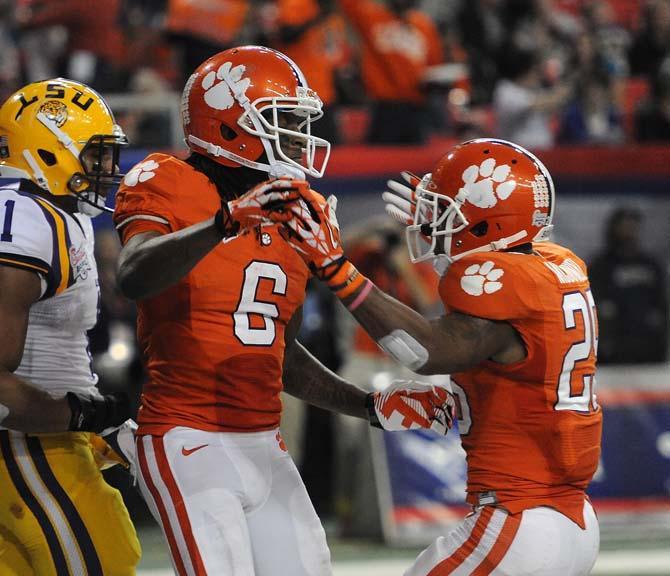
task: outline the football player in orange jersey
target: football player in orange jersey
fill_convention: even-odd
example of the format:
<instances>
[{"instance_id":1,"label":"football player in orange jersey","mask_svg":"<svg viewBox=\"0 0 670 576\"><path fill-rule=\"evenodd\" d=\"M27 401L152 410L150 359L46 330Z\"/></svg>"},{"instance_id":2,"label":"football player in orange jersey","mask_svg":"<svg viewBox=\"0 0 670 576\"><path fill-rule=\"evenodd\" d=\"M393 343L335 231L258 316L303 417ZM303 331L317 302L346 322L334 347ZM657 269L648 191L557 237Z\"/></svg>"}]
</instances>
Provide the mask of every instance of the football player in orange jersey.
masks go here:
<instances>
[{"instance_id":1,"label":"football player in orange jersey","mask_svg":"<svg viewBox=\"0 0 670 576\"><path fill-rule=\"evenodd\" d=\"M406 576L436 576L446 574L569 576L589 574L599 548L599 525L585 491L598 465L602 417L594 391L598 334L596 312L584 263L570 250L548 242L555 205L554 185L543 163L525 149L504 140L482 139L463 143L450 150L422 180L405 173L409 187L393 181L384 195L388 213L405 224L412 261L435 259L442 271L439 289L447 314L431 322L375 287L344 257L332 203L312 191L301 190L302 200L291 204L295 218L284 224L284 234L316 275L328 284L366 330L390 356L419 374L450 374L457 401L458 426L468 463L467 501L474 510L453 532L434 541L406 572Z\"/></svg>"},{"instance_id":2,"label":"football player in orange jersey","mask_svg":"<svg viewBox=\"0 0 670 576\"><path fill-rule=\"evenodd\" d=\"M183 90L182 111L186 141L192 153L185 161L165 154L151 154L127 174L117 195L114 219L124 244L119 261L119 284L126 295L138 301L138 333L149 377L143 392L137 442L140 487L169 544L175 571L179 574L327 576L332 571L324 532L279 433L282 389L319 406L366 419L386 429L433 428L445 434L450 422L450 396L445 389L404 382L381 394L369 395L326 370L295 340L309 270L271 222L293 217L282 203L310 190L304 175L322 176L328 158L329 143L311 134L311 123L321 115L321 102L295 64L278 51L252 46L230 49L213 56L196 69Z\"/></svg>"}]
</instances>

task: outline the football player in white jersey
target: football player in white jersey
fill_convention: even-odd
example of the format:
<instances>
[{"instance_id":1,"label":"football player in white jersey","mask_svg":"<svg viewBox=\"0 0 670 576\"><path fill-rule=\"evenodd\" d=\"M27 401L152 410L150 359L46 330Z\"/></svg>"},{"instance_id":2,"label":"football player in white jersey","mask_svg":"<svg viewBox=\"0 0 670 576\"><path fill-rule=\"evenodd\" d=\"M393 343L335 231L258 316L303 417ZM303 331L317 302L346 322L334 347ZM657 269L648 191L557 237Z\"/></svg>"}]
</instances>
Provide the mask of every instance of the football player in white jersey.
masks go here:
<instances>
[{"instance_id":1,"label":"football player in white jersey","mask_svg":"<svg viewBox=\"0 0 670 576\"><path fill-rule=\"evenodd\" d=\"M96 463L109 446L92 432L101 432L128 419L128 403L121 397L99 394L88 350L87 331L96 324L99 294L91 218L104 210L106 192L119 181L118 166L119 149L128 142L104 100L88 86L61 78L29 84L8 98L0 110L0 178L14 181L0 185L0 421L0 573L4 576L133 575L140 555L139 542L119 492L105 482Z\"/></svg>"}]
</instances>

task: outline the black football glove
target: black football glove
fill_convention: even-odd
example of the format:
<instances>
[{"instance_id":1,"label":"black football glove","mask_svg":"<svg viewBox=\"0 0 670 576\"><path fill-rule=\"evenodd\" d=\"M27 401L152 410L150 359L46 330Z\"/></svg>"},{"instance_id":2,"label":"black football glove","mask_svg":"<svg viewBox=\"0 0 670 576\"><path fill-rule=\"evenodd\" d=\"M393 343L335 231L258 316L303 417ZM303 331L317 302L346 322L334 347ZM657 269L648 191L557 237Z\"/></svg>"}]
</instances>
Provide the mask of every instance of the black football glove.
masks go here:
<instances>
[{"instance_id":1,"label":"black football glove","mask_svg":"<svg viewBox=\"0 0 670 576\"><path fill-rule=\"evenodd\" d=\"M71 416L68 431L85 431L99 433L108 428L120 425L130 417L131 406L128 396L123 393L108 394L101 397L80 395L73 392L67 392L67 398L71 412Z\"/></svg>"}]
</instances>

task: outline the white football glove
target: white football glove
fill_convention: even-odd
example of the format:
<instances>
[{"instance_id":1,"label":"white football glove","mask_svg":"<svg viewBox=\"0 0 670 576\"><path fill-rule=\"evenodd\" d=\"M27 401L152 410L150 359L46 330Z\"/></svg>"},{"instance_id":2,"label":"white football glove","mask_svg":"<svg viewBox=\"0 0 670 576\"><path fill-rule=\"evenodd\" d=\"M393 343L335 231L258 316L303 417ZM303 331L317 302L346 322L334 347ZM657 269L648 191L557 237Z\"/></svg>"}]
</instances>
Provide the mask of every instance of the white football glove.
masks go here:
<instances>
[{"instance_id":1,"label":"white football glove","mask_svg":"<svg viewBox=\"0 0 670 576\"><path fill-rule=\"evenodd\" d=\"M389 189L382 194L382 198L385 203L385 209L388 215L405 226L413 223L416 209L416 188L421 182L421 178L407 171L402 171L401 176L406 184L393 180L387 180L387 187Z\"/></svg>"},{"instance_id":2,"label":"white football glove","mask_svg":"<svg viewBox=\"0 0 670 576\"><path fill-rule=\"evenodd\" d=\"M285 238L298 253L309 267L318 274L335 262L342 259L344 255L340 235L340 230L336 215L337 199L333 194L326 199L314 190L308 189L300 189L301 197L299 201L292 204L291 209L292 218L285 224Z\"/></svg>"},{"instance_id":3,"label":"white football glove","mask_svg":"<svg viewBox=\"0 0 670 576\"><path fill-rule=\"evenodd\" d=\"M455 409L454 397L446 387L439 386L411 380L399 380L394 382L382 391L368 394L368 409L371 425L390 431L394 431L418 429L430 429L444 436L452 426Z\"/></svg>"},{"instance_id":4,"label":"white football glove","mask_svg":"<svg viewBox=\"0 0 670 576\"><path fill-rule=\"evenodd\" d=\"M393 219L405 225L410 225L415 223L417 200L416 188L420 185L425 188L429 183L432 177L431 173L426 174L421 178L412 173L404 170L400 175L406 184L393 180L387 180L387 190L382 194L382 198L385 203L385 210ZM424 204L418 219L419 223L428 223L432 222L432 212L428 205Z\"/></svg>"},{"instance_id":5,"label":"white football glove","mask_svg":"<svg viewBox=\"0 0 670 576\"><path fill-rule=\"evenodd\" d=\"M98 464L101 469L105 469L114 465L119 464L126 466L133 477L135 476L136 468L136 460L135 433L138 427L132 419L129 419L119 426L108 428L102 431L97 437L93 437L91 442L97 454L95 454Z\"/></svg>"},{"instance_id":6,"label":"white football glove","mask_svg":"<svg viewBox=\"0 0 670 576\"><path fill-rule=\"evenodd\" d=\"M252 228L265 223L285 222L293 216L287 211L291 202L297 202L300 198L300 190L309 188L309 184L303 180L297 180L286 177L278 179L272 179L262 182L234 200L222 202L221 209L215 214L215 224L224 238L234 236L248 228Z\"/></svg>"}]
</instances>

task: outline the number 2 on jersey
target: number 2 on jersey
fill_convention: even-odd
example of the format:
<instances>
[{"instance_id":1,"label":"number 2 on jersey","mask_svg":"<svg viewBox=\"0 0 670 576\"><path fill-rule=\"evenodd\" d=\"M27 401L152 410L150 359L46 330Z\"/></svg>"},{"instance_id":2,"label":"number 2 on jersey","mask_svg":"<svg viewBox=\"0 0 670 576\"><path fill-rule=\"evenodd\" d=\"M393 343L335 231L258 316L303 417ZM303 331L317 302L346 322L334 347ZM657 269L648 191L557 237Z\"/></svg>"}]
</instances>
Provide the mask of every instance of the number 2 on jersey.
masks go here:
<instances>
[{"instance_id":1,"label":"number 2 on jersey","mask_svg":"<svg viewBox=\"0 0 670 576\"><path fill-rule=\"evenodd\" d=\"M275 318L279 317L279 310L276 304L257 300L256 295L260 280L265 279L273 281L272 293L278 295L285 295L287 288L287 276L278 264L253 260L244 270L244 282L239 303L233 316L234 322L234 332L237 338L245 345L265 346L271 346L274 342L276 334ZM262 317L264 326L256 328L251 326L250 314Z\"/></svg>"},{"instance_id":2,"label":"number 2 on jersey","mask_svg":"<svg viewBox=\"0 0 670 576\"><path fill-rule=\"evenodd\" d=\"M577 329L577 314L581 315L583 322L583 335L576 332L573 343L565 354L557 388L557 401L554 408L558 410L570 410L582 412L589 412L591 408L596 409L595 390L595 375L592 373L582 374L582 390L573 394L573 373L578 363L589 359L593 353L594 360L597 355L598 339L598 330L595 304L591 291L587 289L586 293L574 292L563 294L563 314L566 332Z\"/></svg>"},{"instance_id":3,"label":"number 2 on jersey","mask_svg":"<svg viewBox=\"0 0 670 576\"><path fill-rule=\"evenodd\" d=\"M13 214L15 202L14 200L7 200L5 203L5 211L2 232L0 235L0 241L5 242L12 242L12 238L11 230Z\"/></svg>"}]
</instances>

